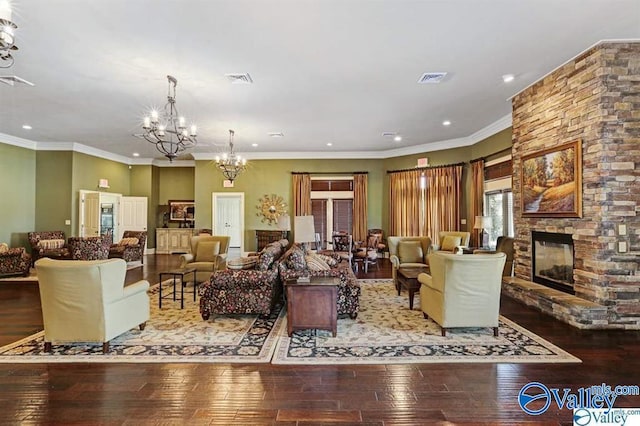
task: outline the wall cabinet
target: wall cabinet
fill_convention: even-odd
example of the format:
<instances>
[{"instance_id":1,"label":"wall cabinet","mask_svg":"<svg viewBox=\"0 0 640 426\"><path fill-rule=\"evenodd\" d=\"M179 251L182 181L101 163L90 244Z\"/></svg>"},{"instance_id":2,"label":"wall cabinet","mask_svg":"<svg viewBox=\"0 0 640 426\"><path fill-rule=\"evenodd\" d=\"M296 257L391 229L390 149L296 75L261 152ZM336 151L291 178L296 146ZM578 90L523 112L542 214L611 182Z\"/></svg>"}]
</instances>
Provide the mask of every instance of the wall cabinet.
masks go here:
<instances>
[{"instance_id":1,"label":"wall cabinet","mask_svg":"<svg viewBox=\"0 0 640 426\"><path fill-rule=\"evenodd\" d=\"M156 228L156 253L159 254L186 253L190 253L190 242L191 238L194 234L194 229L168 228Z\"/></svg>"}]
</instances>

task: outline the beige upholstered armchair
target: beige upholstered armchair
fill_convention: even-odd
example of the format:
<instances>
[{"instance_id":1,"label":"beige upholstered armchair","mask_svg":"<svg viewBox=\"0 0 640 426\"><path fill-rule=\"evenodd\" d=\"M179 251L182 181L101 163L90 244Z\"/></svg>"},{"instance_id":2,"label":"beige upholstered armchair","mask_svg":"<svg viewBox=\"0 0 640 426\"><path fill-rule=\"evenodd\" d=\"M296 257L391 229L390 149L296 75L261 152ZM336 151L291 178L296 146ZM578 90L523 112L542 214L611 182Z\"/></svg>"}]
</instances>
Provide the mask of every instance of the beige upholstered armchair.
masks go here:
<instances>
[{"instance_id":1,"label":"beige upholstered armchair","mask_svg":"<svg viewBox=\"0 0 640 426\"><path fill-rule=\"evenodd\" d=\"M392 276L394 283L397 289L397 270L401 267L428 267L428 262L427 257L431 250L431 241L430 237L422 237L410 236L406 237L396 236L389 236L387 239L392 267Z\"/></svg>"},{"instance_id":2,"label":"beige upholstered armchair","mask_svg":"<svg viewBox=\"0 0 640 426\"><path fill-rule=\"evenodd\" d=\"M35 265L38 277L44 325L44 351L51 352L53 343L101 342L103 352L108 352L111 339L137 326L142 330L150 316L148 289L150 284L146 281L141 281L125 286L126 262L121 259L95 260L94 261L58 260L45 258L37 261Z\"/></svg>"},{"instance_id":3,"label":"beige upholstered armchair","mask_svg":"<svg viewBox=\"0 0 640 426\"><path fill-rule=\"evenodd\" d=\"M503 271L503 276L513 276L514 249L514 238L505 236L501 236L497 238L497 244L495 250L488 250L480 249L474 250L473 254L492 254L500 252L506 254L506 260Z\"/></svg>"},{"instance_id":4,"label":"beige upholstered armchair","mask_svg":"<svg viewBox=\"0 0 640 426\"><path fill-rule=\"evenodd\" d=\"M470 239L470 232L458 231L440 231L437 246L433 248L438 251L455 252L457 247L468 247Z\"/></svg>"},{"instance_id":5,"label":"beige upholstered armchair","mask_svg":"<svg viewBox=\"0 0 640 426\"><path fill-rule=\"evenodd\" d=\"M446 335L446 328L465 327L491 327L494 331L494 335L498 337L499 314L502 272L507 256L503 253L480 255L458 255L449 253L437 252L429 255L430 274L419 274L418 280L421 284L420 295L421 307L425 318L431 318L442 327L442 336Z\"/></svg>"},{"instance_id":6,"label":"beige upholstered armchair","mask_svg":"<svg viewBox=\"0 0 640 426\"><path fill-rule=\"evenodd\" d=\"M230 240L230 236L222 236L200 235L191 238L191 253L181 255L181 268L190 267L196 268L196 279L198 283L208 281L211 275L214 271L221 270L226 268L226 261Z\"/></svg>"}]
</instances>

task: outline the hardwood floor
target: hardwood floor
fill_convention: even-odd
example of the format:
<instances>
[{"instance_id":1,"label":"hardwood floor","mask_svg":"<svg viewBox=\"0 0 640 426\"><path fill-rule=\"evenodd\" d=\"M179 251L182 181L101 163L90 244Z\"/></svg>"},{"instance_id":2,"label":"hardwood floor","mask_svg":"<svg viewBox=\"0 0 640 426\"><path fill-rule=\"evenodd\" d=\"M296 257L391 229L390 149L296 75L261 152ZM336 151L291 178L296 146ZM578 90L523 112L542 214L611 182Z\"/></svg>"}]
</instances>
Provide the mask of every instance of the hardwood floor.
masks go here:
<instances>
[{"instance_id":1,"label":"hardwood floor","mask_svg":"<svg viewBox=\"0 0 640 426\"><path fill-rule=\"evenodd\" d=\"M511 424L524 423L571 424L571 410L553 405L541 416L528 416L518 406L517 395L522 386L534 380L551 387L576 389L594 385L638 385L640 380L640 331L580 331L503 296L501 309L504 315L583 360L583 364L433 364L354 366L279 366L261 364L0 364L0 424L107 424L111 425L170 424L231 424L324 425L329 424L418 425L436 423ZM0 346L43 329L37 284L0 282ZM146 257L143 267L128 271L126 282L130 283L144 278L155 284L158 272L176 266L178 255L152 255ZM379 271L372 267L366 277L390 277L390 263L384 258ZM640 407L640 396L619 397L615 407Z\"/></svg>"}]
</instances>

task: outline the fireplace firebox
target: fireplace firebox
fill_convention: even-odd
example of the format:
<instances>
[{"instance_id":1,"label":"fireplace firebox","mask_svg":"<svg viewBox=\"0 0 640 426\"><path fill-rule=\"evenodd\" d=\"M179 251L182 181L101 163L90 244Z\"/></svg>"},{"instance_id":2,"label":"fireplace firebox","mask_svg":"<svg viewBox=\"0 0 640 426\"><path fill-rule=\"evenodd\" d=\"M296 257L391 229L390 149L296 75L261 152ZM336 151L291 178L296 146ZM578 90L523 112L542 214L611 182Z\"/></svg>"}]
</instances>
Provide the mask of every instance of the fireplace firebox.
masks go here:
<instances>
[{"instance_id":1,"label":"fireplace firebox","mask_svg":"<svg viewBox=\"0 0 640 426\"><path fill-rule=\"evenodd\" d=\"M573 287L574 281L573 277L574 261L574 248L572 236L569 234L532 231L532 281L571 294L575 294Z\"/></svg>"}]
</instances>

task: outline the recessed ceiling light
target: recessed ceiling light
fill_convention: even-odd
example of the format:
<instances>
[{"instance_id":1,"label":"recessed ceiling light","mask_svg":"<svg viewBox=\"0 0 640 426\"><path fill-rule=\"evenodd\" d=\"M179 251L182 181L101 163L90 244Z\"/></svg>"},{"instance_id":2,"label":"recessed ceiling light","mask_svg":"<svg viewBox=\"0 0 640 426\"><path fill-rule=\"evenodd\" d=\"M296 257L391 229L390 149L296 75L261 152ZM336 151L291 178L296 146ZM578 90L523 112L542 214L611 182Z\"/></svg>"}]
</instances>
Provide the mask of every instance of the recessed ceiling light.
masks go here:
<instances>
[{"instance_id":1,"label":"recessed ceiling light","mask_svg":"<svg viewBox=\"0 0 640 426\"><path fill-rule=\"evenodd\" d=\"M133 157L138 157L141 155L139 153L135 152L131 155L133 155Z\"/></svg>"},{"instance_id":2,"label":"recessed ceiling light","mask_svg":"<svg viewBox=\"0 0 640 426\"><path fill-rule=\"evenodd\" d=\"M502 76L503 82L508 83L513 81L515 77L513 74L506 74Z\"/></svg>"},{"instance_id":3,"label":"recessed ceiling light","mask_svg":"<svg viewBox=\"0 0 640 426\"><path fill-rule=\"evenodd\" d=\"M442 124L443 126L447 126L451 125L451 121L447 120L443 121Z\"/></svg>"},{"instance_id":4,"label":"recessed ceiling light","mask_svg":"<svg viewBox=\"0 0 640 426\"><path fill-rule=\"evenodd\" d=\"M31 130L32 128L33 127L27 124L26 124L21 127L26 130Z\"/></svg>"},{"instance_id":5,"label":"recessed ceiling light","mask_svg":"<svg viewBox=\"0 0 640 426\"><path fill-rule=\"evenodd\" d=\"M332 143L330 142L325 145L329 146L332 146Z\"/></svg>"},{"instance_id":6,"label":"recessed ceiling light","mask_svg":"<svg viewBox=\"0 0 640 426\"><path fill-rule=\"evenodd\" d=\"M267 134L271 137L284 137L284 134L281 132L271 132Z\"/></svg>"},{"instance_id":7,"label":"recessed ceiling light","mask_svg":"<svg viewBox=\"0 0 640 426\"><path fill-rule=\"evenodd\" d=\"M402 137L399 135L398 135L394 137L394 141L398 142L402 141Z\"/></svg>"},{"instance_id":8,"label":"recessed ceiling light","mask_svg":"<svg viewBox=\"0 0 640 426\"><path fill-rule=\"evenodd\" d=\"M254 147L257 147L259 145L256 143L252 143L253 148Z\"/></svg>"}]
</instances>

